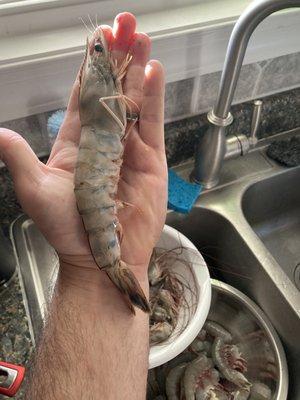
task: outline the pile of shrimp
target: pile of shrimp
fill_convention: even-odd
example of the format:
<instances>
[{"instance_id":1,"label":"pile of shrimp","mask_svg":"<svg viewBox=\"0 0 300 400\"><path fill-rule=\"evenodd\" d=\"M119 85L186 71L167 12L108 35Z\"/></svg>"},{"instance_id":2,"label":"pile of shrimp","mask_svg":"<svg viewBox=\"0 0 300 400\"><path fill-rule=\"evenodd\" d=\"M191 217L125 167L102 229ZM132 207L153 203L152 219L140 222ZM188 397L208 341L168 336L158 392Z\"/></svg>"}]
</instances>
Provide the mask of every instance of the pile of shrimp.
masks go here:
<instances>
[{"instance_id":1,"label":"pile of shrimp","mask_svg":"<svg viewBox=\"0 0 300 400\"><path fill-rule=\"evenodd\" d=\"M153 345L165 342L174 333L173 337L181 333L187 325L195 309L197 302L197 293L193 292L189 283L180 275L174 271L174 264L180 263L192 273L191 264L185 260L184 251L190 250L179 247L171 250L166 250L155 248L153 251L148 270L148 275L150 290L150 344ZM183 317L179 327L179 316L180 312Z\"/></svg>"},{"instance_id":2,"label":"pile of shrimp","mask_svg":"<svg viewBox=\"0 0 300 400\"><path fill-rule=\"evenodd\" d=\"M257 330L246 335L244 339L239 342L239 338L227 330L217 322L208 319L203 328L188 349L166 364L148 371L147 400L271 400L278 377L275 357L268 341L263 331Z\"/></svg>"}]
</instances>

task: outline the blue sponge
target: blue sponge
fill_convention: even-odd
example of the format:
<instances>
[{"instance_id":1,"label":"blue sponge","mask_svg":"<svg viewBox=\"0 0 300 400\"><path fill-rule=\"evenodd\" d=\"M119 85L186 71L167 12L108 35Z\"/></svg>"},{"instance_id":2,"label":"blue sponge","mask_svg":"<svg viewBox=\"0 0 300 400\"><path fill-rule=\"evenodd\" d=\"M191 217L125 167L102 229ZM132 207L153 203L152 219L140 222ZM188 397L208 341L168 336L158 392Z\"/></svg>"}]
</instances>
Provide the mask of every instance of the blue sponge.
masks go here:
<instances>
[{"instance_id":1,"label":"blue sponge","mask_svg":"<svg viewBox=\"0 0 300 400\"><path fill-rule=\"evenodd\" d=\"M59 110L55 112L48 118L47 126L48 134L52 137L56 137L58 133L64 119L65 113L65 111L63 110Z\"/></svg>"},{"instance_id":2,"label":"blue sponge","mask_svg":"<svg viewBox=\"0 0 300 400\"><path fill-rule=\"evenodd\" d=\"M202 186L198 184L194 184L187 182L178 176L174 171L169 169L168 172L168 177L169 181L168 186L168 208L181 213L187 213L191 210L194 203L201 192Z\"/></svg>"}]
</instances>

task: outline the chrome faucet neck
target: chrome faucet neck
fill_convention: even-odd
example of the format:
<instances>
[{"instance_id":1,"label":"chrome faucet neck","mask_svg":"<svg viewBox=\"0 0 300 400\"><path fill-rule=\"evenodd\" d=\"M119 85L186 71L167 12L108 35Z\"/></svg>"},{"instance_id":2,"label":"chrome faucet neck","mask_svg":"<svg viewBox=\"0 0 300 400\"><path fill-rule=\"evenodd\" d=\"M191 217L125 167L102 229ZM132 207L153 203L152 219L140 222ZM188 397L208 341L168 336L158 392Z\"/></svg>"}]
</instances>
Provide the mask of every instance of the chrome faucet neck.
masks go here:
<instances>
[{"instance_id":1,"label":"chrome faucet neck","mask_svg":"<svg viewBox=\"0 0 300 400\"><path fill-rule=\"evenodd\" d=\"M249 5L239 18L231 34L228 46L217 99L214 109L214 114L220 118L227 118L232 102L238 79L250 37L258 25L266 18L273 13L283 9L295 7L300 7L300 0L256 0Z\"/></svg>"},{"instance_id":2,"label":"chrome faucet neck","mask_svg":"<svg viewBox=\"0 0 300 400\"><path fill-rule=\"evenodd\" d=\"M242 65L249 40L256 27L267 17L273 13L283 9L296 7L300 7L300 0L256 0L249 5L239 18L231 34L228 46L217 99L215 106L208 114L208 118L210 126L206 133L200 140L196 151L195 166L193 173L194 180L209 188L214 186L218 183L219 175L226 152L226 134L225 127L232 122L232 117L230 113L230 109ZM255 139L252 134L251 143L255 143Z\"/></svg>"}]
</instances>

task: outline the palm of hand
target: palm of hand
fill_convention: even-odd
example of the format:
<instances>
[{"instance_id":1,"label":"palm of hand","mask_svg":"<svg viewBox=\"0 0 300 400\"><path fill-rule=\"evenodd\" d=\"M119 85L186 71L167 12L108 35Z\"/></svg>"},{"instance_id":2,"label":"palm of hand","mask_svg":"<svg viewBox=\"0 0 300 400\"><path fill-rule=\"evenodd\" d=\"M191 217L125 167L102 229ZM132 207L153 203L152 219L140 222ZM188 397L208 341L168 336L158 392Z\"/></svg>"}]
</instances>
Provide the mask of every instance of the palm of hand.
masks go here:
<instances>
[{"instance_id":1,"label":"palm of hand","mask_svg":"<svg viewBox=\"0 0 300 400\"><path fill-rule=\"evenodd\" d=\"M125 54L134 35L135 39L132 49L133 61L128 71L124 89L125 93L140 105L141 110L139 125L135 127L129 135L127 140L117 198L133 206L126 206L117 213L124 231L121 248L123 260L132 265L146 265L152 249L160 234L164 222L166 210L166 164L163 140L163 70L157 62L151 62L149 72L145 74L145 65L148 59L150 47L148 38L144 35L135 33L135 22L129 14L122 14L124 19L118 20L114 39L109 28L105 28L105 33L119 57ZM78 109L78 82L76 82L71 95L66 117L47 164L42 164L19 136L11 132L5 132L0 138L0 149L5 147L5 160L13 175L17 194L24 210L35 222L52 246L62 255L89 256L90 250L82 221L77 209L74 193L73 178L80 134L80 125ZM21 172L14 158L18 147L19 156L24 158ZM127 30L124 35L124 25Z\"/></svg>"},{"instance_id":2,"label":"palm of hand","mask_svg":"<svg viewBox=\"0 0 300 400\"><path fill-rule=\"evenodd\" d=\"M128 139L119 185L118 198L133 206L125 206L119 212L119 218L123 229L122 256L128 264L144 264L149 257L149 250L154 246L163 225L166 211L166 167L164 153L158 153L142 142L135 128ZM41 162L39 166L40 171L39 178L35 185L23 192L23 185L19 194L25 212L33 218L51 244L60 254L73 255L90 255L90 250L80 215L78 213L74 194L73 175L78 150L75 146L70 144L67 148L65 147L52 158L45 167Z\"/></svg>"}]
</instances>

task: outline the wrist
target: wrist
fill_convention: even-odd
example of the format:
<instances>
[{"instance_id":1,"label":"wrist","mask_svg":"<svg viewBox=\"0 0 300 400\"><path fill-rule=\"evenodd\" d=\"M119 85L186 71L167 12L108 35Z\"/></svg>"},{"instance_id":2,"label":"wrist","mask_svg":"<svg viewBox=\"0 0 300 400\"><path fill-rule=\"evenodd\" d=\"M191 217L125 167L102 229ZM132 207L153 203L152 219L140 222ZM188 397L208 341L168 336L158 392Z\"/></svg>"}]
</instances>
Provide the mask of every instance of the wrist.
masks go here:
<instances>
[{"instance_id":1,"label":"wrist","mask_svg":"<svg viewBox=\"0 0 300 400\"><path fill-rule=\"evenodd\" d=\"M111 287L116 288L105 272L105 270L100 268L96 263L92 255L59 255L60 263L60 274L63 281L70 285L74 285L85 290L88 288L90 290L106 289L110 290ZM148 264L137 265L129 265L128 266L134 274L146 294L149 292L148 273Z\"/></svg>"}]
</instances>

